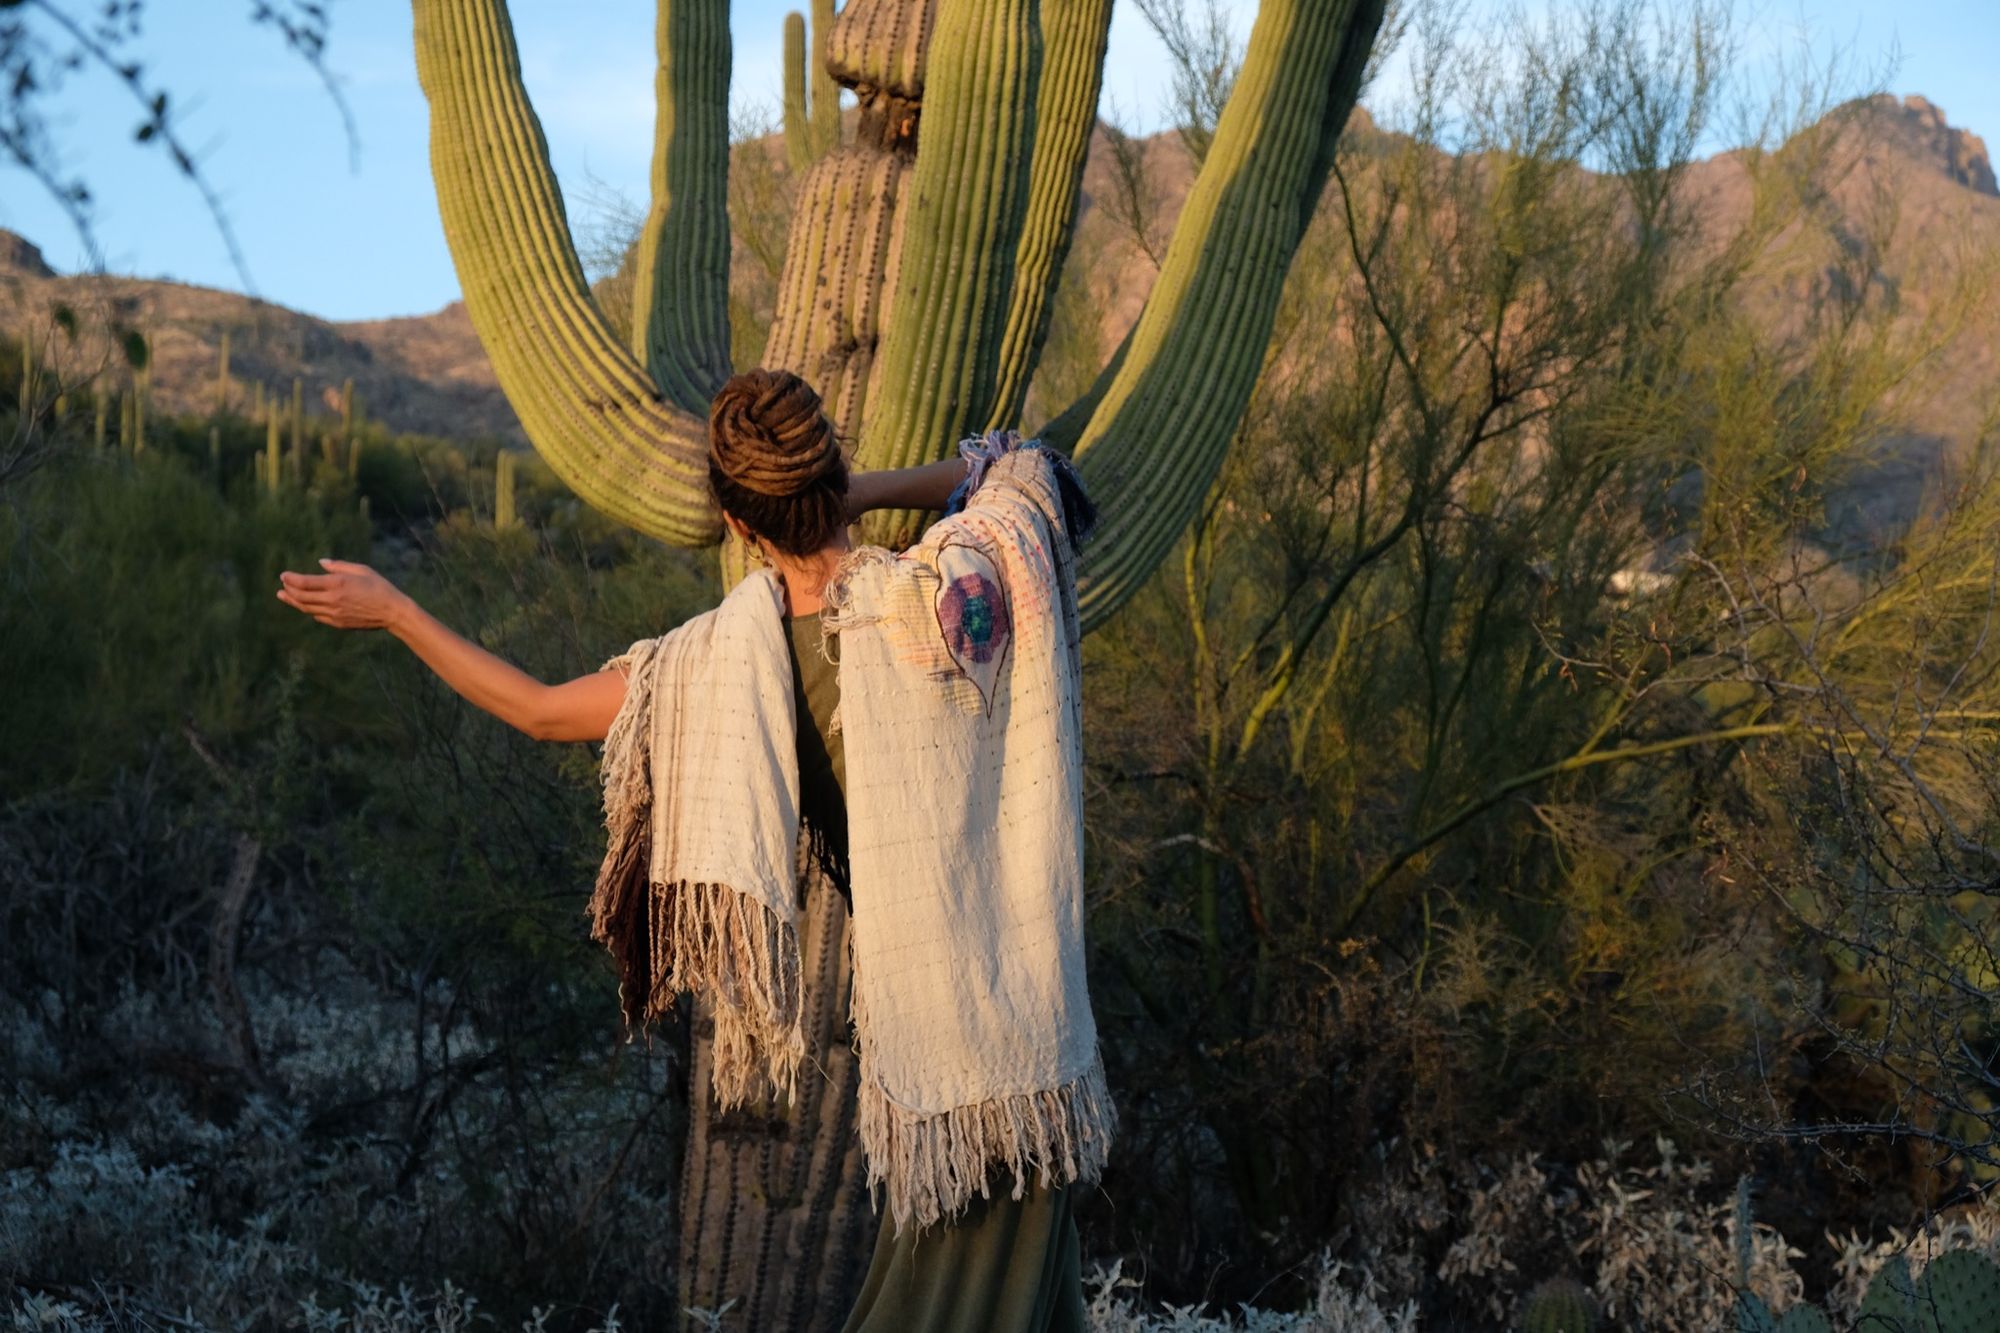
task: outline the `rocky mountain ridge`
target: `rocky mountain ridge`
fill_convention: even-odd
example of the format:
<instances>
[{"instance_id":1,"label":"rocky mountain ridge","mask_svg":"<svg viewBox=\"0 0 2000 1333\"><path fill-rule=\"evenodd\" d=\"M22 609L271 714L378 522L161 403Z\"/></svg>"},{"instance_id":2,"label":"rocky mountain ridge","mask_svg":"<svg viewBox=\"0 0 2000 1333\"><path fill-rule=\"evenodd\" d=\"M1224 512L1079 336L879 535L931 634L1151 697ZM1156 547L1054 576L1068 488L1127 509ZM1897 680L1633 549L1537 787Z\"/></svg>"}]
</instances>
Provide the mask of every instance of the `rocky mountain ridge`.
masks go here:
<instances>
[{"instance_id":1,"label":"rocky mountain ridge","mask_svg":"<svg viewBox=\"0 0 2000 1333\"><path fill-rule=\"evenodd\" d=\"M229 403L240 411L257 386L284 396L298 377L313 411L331 411L342 381L352 378L366 415L394 429L457 438L524 439L460 302L423 317L333 323L239 294L174 282L111 276L56 274L29 240L0 230L0 328L16 338L30 328L73 375L118 363L112 336L125 328L145 331L153 347L152 390L157 411L209 411L216 400L219 347L225 330L231 337ZM1898 212L1897 240L1884 258L1885 275L1913 313L1930 308L1978 253L2000 257L2000 188L1986 145L1924 98L1882 95L1843 109L1864 137L1856 168L1834 191L1836 204L1857 217L1888 195ZM1913 428L1947 448L1965 445L1981 426L1985 397L1977 388L2000 385L2000 302L1959 330L1940 351L1943 379L1967 390L1910 405ZM1135 246L1099 248L1100 264L1087 275L1102 351L1108 355L1138 315L1153 269ZM1141 142L1164 238L1193 178L1192 165L1176 134L1169 130ZM1689 183L1718 229L1737 220L1750 201L1744 166L1727 152L1695 165ZM1758 274L1750 299L1773 326L1822 273L1795 257L1774 260ZM1101 203L1112 191L1109 142L1101 129L1092 145L1079 228L1106 227ZM60 304L77 312L81 333L72 345L55 336L50 313ZM1352 132L1377 133L1365 111L1358 111Z\"/></svg>"}]
</instances>

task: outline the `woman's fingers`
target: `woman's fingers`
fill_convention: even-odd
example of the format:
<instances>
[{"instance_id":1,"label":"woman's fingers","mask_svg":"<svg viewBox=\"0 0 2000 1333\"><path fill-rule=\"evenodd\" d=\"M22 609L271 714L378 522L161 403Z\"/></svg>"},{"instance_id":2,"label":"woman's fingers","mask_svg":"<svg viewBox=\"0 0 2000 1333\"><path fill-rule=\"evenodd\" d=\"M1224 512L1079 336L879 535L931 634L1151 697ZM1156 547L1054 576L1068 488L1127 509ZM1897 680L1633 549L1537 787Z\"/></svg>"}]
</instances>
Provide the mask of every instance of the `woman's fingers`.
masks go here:
<instances>
[{"instance_id":1,"label":"woman's fingers","mask_svg":"<svg viewBox=\"0 0 2000 1333\"><path fill-rule=\"evenodd\" d=\"M366 565L323 557L318 562L326 572L313 575L289 570L280 573L279 599L325 624L340 628L385 628L398 594L389 582Z\"/></svg>"}]
</instances>

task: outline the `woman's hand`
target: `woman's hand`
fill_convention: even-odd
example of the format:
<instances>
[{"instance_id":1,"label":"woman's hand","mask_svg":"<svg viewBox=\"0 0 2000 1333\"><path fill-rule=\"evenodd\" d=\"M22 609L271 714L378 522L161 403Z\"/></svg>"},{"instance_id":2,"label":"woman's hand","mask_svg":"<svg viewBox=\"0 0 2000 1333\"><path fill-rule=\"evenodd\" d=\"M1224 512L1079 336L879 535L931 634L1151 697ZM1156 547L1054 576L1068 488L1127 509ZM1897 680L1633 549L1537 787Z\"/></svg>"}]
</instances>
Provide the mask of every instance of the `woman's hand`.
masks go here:
<instances>
[{"instance_id":1,"label":"woman's hand","mask_svg":"<svg viewBox=\"0 0 2000 1333\"><path fill-rule=\"evenodd\" d=\"M277 595L280 600L326 625L344 629L389 629L412 605L410 599L383 576L363 564L323 558L318 562L327 573L316 575L286 571L280 574L282 586Z\"/></svg>"},{"instance_id":2,"label":"woman's hand","mask_svg":"<svg viewBox=\"0 0 2000 1333\"><path fill-rule=\"evenodd\" d=\"M358 563L321 558L322 575L282 572L279 599L326 625L347 629L385 628L401 640L450 687L473 704L537 740L602 740L623 704L626 682L622 670L605 670L551 687L448 629L377 572Z\"/></svg>"}]
</instances>

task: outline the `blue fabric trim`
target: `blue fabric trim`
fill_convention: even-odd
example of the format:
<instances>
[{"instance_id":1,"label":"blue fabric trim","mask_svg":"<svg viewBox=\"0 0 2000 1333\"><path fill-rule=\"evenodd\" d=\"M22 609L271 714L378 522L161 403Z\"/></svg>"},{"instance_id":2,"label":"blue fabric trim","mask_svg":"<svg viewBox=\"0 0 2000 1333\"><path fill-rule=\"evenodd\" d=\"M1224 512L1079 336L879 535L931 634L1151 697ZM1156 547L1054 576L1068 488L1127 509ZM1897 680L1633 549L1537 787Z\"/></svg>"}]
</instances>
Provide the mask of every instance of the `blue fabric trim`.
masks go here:
<instances>
[{"instance_id":1,"label":"blue fabric trim","mask_svg":"<svg viewBox=\"0 0 2000 1333\"><path fill-rule=\"evenodd\" d=\"M1019 440L1014 432L989 431L984 438L972 437L960 443L961 454L975 463L948 498L943 514L947 517L962 512L984 474L981 458L988 462L1016 449L1033 449L1046 454L1052 465L1062 511L1062 525L1073 550L1080 548L1095 531L1099 520L1099 510L1089 496L1075 465L1060 451L1040 440Z\"/></svg>"}]
</instances>

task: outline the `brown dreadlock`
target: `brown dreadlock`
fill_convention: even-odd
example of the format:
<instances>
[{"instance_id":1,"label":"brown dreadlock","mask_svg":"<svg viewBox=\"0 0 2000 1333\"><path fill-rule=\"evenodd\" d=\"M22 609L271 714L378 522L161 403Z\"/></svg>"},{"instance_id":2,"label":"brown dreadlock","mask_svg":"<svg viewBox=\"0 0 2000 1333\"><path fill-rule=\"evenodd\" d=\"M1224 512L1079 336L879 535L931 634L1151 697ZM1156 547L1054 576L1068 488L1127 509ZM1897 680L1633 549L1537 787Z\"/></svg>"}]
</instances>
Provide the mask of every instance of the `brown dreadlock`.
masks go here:
<instances>
[{"instance_id":1,"label":"brown dreadlock","mask_svg":"<svg viewBox=\"0 0 2000 1333\"><path fill-rule=\"evenodd\" d=\"M807 556L825 546L845 523L849 470L817 392L790 371L757 369L731 377L711 401L708 436L710 481L720 507L777 549L793 556Z\"/></svg>"}]
</instances>

